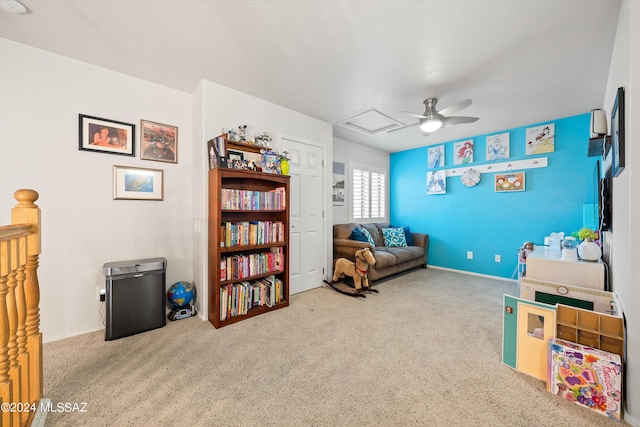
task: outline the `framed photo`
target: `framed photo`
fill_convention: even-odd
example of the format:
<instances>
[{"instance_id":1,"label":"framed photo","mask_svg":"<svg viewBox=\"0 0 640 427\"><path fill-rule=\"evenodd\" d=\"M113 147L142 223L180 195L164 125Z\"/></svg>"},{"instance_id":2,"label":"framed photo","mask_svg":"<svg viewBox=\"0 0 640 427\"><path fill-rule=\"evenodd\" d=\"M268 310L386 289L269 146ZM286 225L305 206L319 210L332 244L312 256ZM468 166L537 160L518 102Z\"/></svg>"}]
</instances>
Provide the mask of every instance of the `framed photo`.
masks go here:
<instances>
[{"instance_id":1,"label":"framed photo","mask_svg":"<svg viewBox=\"0 0 640 427\"><path fill-rule=\"evenodd\" d=\"M245 160L235 159L237 160L230 161L230 164L233 169L249 170L249 165L247 161Z\"/></svg>"},{"instance_id":2,"label":"framed photo","mask_svg":"<svg viewBox=\"0 0 640 427\"><path fill-rule=\"evenodd\" d=\"M278 155L273 151L269 150L262 153L262 172L266 173L277 174L281 174L281 170L280 159Z\"/></svg>"},{"instance_id":3,"label":"framed photo","mask_svg":"<svg viewBox=\"0 0 640 427\"><path fill-rule=\"evenodd\" d=\"M209 168L212 169L218 167L218 152L215 139L212 139L207 142L207 150L209 162Z\"/></svg>"},{"instance_id":4,"label":"framed photo","mask_svg":"<svg viewBox=\"0 0 640 427\"><path fill-rule=\"evenodd\" d=\"M113 200L163 200L163 170L120 166L113 166Z\"/></svg>"},{"instance_id":5,"label":"framed photo","mask_svg":"<svg viewBox=\"0 0 640 427\"><path fill-rule=\"evenodd\" d=\"M79 150L93 151L120 155L131 156L135 156L135 125L127 123L79 114Z\"/></svg>"},{"instance_id":6,"label":"framed photo","mask_svg":"<svg viewBox=\"0 0 640 427\"><path fill-rule=\"evenodd\" d=\"M149 121L145 120L141 120L141 144L140 157L142 160L163 161L161 162L177 163L178 137L178 129L177 127Z\"/></svg>"},{"instance_id":7,"label":"framed photo","mask_svg":"<svg viewBox=\"0 0 640 427\"><path fill-rule=\"evenodd\" d=\"M232 162L235 161L241 161L244 159L244 155L242 152L238 151L228 150L228 160Z\"/></svg>"},{"instance_id":8,"label":"framed photo","mask_svg":"<svg viewBox=\"0 0 640 427\"><path fill-rule=\"evenodd\" d=\"M620 87L617 90L616 98L612 109L611 120L612 149L610 150L612 157L612 174L614 178L621 173L625 166L625 125L624 88Z\"/></svg>"},{"instance_id":9,"label":"framed photo","mask_svg":"<svg viewBox=\"0 0 640 427\"><path fill-rule=\"evenodd\" d=\"M525 172L512 172L514 173L498 174L495 175L495 187L494 185L495 192L518 192L525 191Z\"/></svg>"},{"instance_id":10,"label":"framed photo","mask_svg":"<svg viewBox=\"0 0 640 427\"><path fill-rule=\"evenodd\" d=\"M346 195L345 182L345 163L339 162L333 162L333 171L332 194L332 198L333 206L344 206L345 202Z\"/></svg>"}]
</instances>

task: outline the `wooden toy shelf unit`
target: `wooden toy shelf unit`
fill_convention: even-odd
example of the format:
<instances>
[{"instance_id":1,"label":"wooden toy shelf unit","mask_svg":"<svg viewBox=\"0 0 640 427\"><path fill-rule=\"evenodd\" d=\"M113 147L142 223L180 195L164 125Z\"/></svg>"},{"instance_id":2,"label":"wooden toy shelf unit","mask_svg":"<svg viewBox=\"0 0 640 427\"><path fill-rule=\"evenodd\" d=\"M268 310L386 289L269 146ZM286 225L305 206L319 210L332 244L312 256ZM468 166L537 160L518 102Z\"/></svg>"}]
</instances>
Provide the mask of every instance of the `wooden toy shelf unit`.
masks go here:
<instances>
[{"instance_id":1,"label":"wooden toy shelf unit","mask_svg":"<svg viewBox=\"0 0 640 427\"><path fill-rule=\"evenodd\" d=\"M216 329L266 312L289 306L289 176L236 169L214 168L209 171L209 256L208 319Z\"/></svg>"}]
</instances>

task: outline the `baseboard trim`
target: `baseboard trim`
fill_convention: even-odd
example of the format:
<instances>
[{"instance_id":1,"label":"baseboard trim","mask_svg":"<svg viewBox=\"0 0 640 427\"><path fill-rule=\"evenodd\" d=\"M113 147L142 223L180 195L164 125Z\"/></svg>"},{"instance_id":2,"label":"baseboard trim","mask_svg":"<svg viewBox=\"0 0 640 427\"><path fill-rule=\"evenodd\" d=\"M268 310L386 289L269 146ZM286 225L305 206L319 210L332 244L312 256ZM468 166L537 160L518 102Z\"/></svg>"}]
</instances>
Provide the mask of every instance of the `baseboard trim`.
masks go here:
<instances>
[{"instance_id":1,"label":"baseboard trim","mask_svg":"<svg viewBox=\"0 0 640 427\"><path fill-rule=\"evenodd\" d=\"M51 408L51 400L48 398L41 398L36 412L32 421L30 425L32 427L44 427L48 413L49 412L41 410L44 408Z\"/></svg>"},{"instance_id":2,"label":"baseboard trim","mask_svg":"<svg viewBox=\"0 0 640 427\"><path fill-rule=\"evenodd\" d=\"M70 333L63 336L57 336L48 338L43 338L43 344L57 341L76 336L85 334L90 333L101 330L105 330L105 326L97 326L95 327L87 328ZM44 337L44 333L43 336Z\"/></svg>"},{"instance_id":3,"label":"baseboard trim","mask_svg":"<svg viewBox=\"0 0 640 427\"><path fill-rule=\"evenodd\" d=\"M628 424L629 424L634 427L640 427L640 421L634 417L629 415L628 412L625 411L624 415L623 416L623 420Z\"/></svg>"},{"instance_id":4,"label":"baseboard trim","mask_svg":"<svg viewBox=\"0 0 640 427\"><path fill-rule=\"evenodd\" d=\"M469 275L487 278L497 280L509 282L514 283L518 281L511 278L507 278L499 276L488 275L484 274L449 268L437 266L429 265L428 266L429 269L434 269L454 272Z\"/></svg>"}]
</instances>

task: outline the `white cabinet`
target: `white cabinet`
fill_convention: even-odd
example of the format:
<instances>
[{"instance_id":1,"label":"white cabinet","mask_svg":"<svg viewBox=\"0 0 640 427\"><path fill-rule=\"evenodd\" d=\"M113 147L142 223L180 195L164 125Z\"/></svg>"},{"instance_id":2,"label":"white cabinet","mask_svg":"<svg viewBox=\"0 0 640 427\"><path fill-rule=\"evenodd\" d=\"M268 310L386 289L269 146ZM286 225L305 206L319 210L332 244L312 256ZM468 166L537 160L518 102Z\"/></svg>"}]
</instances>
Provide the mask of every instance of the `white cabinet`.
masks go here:
<instances>
[{"instance_id":1,"label":"white cabinet","mask_svg":"<svg viewBox=\"0 0 640 427\"><path fill-rule=\"evenodd\" d=\"M526 257L526 277L530 279L535 279L601 290L605 290L605 264L601 262L577 261L573 261L561 260L561 250L553 250L543 247L539 247Z\"/></svg>"}]
</instances>

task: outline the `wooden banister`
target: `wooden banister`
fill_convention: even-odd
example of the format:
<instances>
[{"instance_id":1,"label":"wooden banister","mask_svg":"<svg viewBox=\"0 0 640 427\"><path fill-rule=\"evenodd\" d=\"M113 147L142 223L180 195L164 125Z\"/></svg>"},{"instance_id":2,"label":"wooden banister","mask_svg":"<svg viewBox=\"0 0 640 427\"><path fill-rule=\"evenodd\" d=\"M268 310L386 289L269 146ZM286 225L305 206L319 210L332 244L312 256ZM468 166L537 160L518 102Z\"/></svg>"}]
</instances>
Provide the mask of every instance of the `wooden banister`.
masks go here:
<instances>
[{"instance_id":1,"label":"wooden banister","mask_svg":"<svg viewBox=\"0 0 640 427\"><path fill-rule=\"evenodd\" d=\"M40 210L35 203L39 196L37 192L23 189L15 191L14 196L19 203L12 209L12 225L0 226L0 403L29 403L37 407L42 395L42 335L39 329L39 286L37 276L37 270L41 245L40 224ZM29 425L35 413L31 411L2 411L0 421L1 426L24 426Z\"/></svg>"}]
</instances>

